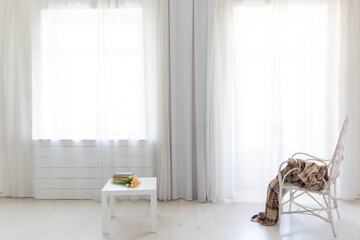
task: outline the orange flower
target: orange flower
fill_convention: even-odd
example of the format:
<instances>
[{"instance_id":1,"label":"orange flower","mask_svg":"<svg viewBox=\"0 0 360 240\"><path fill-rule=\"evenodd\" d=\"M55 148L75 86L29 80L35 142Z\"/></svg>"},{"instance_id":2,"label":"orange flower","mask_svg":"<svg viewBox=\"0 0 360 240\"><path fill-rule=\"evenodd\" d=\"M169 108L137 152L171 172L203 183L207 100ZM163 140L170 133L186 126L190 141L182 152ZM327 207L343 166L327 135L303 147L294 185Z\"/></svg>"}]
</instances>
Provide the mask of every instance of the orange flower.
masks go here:
<instances>
[{"instance_id":1,"label":"orange flower","mask_svg":"<svg viewBox=\"0 0 360 240\"><path fill-rule=\"evenodd\" d=\"M126 187L129 187L129 184L126 184Z\"/></svg>"}]
</instances>

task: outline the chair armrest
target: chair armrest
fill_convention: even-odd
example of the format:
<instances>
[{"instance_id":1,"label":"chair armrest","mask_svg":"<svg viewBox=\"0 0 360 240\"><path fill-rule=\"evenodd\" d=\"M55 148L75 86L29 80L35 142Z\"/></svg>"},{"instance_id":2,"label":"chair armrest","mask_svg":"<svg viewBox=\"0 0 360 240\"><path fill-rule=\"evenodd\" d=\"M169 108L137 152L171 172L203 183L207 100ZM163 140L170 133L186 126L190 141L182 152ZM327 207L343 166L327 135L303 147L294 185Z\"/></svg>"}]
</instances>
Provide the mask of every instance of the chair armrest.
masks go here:
<instances>
[{"instance_id":1,"label":"chair armrest","mask_svg":"<svg viewBox=\"0 0 360 240\"><path fill-rule=\"evenodd\" d=\"M312 158L310 159L306 159L309 160L315 160L326 161L330 161L331 159L328 160L317 157L316 156L301 152L296 152L298 153L295 153L290 157L293 158L297 155L304 155L310 157Z\"/></svg>"},{"instance_id":2,"label":"chair armrest","mask_svg":"<svg viewBox=\"0 0 360 240\"><path fill-rule=\"evenodd\" d=\"M281 179L281 174L282 166L286 163L288 163L288 161L285 161L281 163L278 170L278 174L280 177Z\"/></svg>"},{"instance_id":3,"label":"chair armrest","mask_svg":"<svg viewBox=\"0 0 360 240\"><path fill-rule=\"evenodd\" d=\"M297 169L299 168L293 168L286 173L282 179L281 172L282 168L285 163L288 163L288 161L285 161L281 163L278 170L278 176L279 184L283 185L286 177L288 176L288 174ZM321 163L329 167L327 163L324 161L331 161L329 160L324 160L322 159L316 158L315 157L311 159L307 159L303 161L313 161ZM312 157L311 155L302 153L297 153L300 154ZM292 155L294 156L297 154Z\"/></svg>"},{"instance_id":4,"label":"chair armrest","mask_svg":"<svg viewBox=\"0 0 360 240\"><path fill-rule=\"evenodd\" d=\"M327 160L323 159L317 157L306 153L300 152L293 154L291 158L292 158L297 155L304 155L312 158L308 159L303 160L305 161L313 161L321 163L327 166L327 167L329 171L329 167L332 162L331 163L331 159ZM281 178L281 166L286 162L284 162L280 165L279 172L279 181ZM283 184L285 179L288 174L289 173L295 169L291 169L284 177L283 181L282 179L282 184ZM328 185L328 183L324 180L326 179L323 179L325 186L326 189Z\"/></svg>"},{"instance_id":5,"label":"chair armrest","mask_svg":"<svg viewBox=\"0 0 360 240\"><path fill-rule=\"evenodd\" d=\"M332 162L329 163L324 162L326 161L330 161L331 160L326 160L312 159L306 159L303 161L312 161L321 163L328 166L329 168L329 164Z\"/></svg>"},{"instance_id":6,"label":"chair armrest","mask_svg":"<svg viewBox=\"0 0 360 240\"><path fill-rule=\"evenodd\" d=\"M289 162L287 161L285 161L281 163L278 170L278 174L279 186L280 184L283 185L283 180L281 175L281 171L284 164ZM287 176L284 176L284 180L286 177ZM280 187L279 189L281 189Z\"/></svg>"}]
</instances>

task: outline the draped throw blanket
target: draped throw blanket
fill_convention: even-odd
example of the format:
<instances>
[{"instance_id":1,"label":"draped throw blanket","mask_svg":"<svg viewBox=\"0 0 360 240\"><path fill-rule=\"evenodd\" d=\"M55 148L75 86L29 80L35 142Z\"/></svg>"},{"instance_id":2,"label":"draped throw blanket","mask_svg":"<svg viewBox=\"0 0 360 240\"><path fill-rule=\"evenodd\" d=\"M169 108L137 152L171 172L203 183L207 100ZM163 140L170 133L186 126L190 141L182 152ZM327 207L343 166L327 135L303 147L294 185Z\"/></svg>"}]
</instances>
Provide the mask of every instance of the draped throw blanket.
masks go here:
<instances>
[{"instance_id":1,"label":"draped throw blanket","mask_svg":"<svg viewBox=\"0 0 360 240\"><path fill-rule=\"evenodd\" d=\"M328 179L328 170L326 165L319 165L315 163L311 162L307 162L303 160L299 159L289 159L287 165L281 172L282 179L286 173L292 169L297 168L297 169L291 172L286 176L285 183L290 183L299 187L314 191L323 190ZM278 193L279 187L278 176L276 176L270 183L268 187L267 194L266 204L265 208L265 212L261 212L255 215L251 219L251 221L258 222L263 225L268 226L275 225L278 219L279 209Z\"/></svg>"}]
</instances>

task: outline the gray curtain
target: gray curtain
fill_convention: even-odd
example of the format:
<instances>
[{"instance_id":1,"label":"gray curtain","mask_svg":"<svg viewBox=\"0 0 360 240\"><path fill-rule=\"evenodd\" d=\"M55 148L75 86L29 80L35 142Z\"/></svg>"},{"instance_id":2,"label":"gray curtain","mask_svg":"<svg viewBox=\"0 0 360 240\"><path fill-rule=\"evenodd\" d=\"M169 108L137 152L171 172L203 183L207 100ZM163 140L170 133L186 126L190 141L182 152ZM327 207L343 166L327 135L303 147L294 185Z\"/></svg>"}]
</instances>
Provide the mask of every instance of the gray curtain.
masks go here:
<instances>
[{"instance_id":1,"label":"gray curtain","mask_svg":"<svg viewBox=\"0 0 360 240\"><path fill-rule=\"evenodd\" d=\"M208 200L209 188L208 178L206 176L208 169L206 150L206 145L207 83L213 26L216 0L197 0L170 0L170 43L171 103L171 199L175 199L182 198L188 200L196 198L201 202L205 202Z\"/></svg>"}]
</instances>

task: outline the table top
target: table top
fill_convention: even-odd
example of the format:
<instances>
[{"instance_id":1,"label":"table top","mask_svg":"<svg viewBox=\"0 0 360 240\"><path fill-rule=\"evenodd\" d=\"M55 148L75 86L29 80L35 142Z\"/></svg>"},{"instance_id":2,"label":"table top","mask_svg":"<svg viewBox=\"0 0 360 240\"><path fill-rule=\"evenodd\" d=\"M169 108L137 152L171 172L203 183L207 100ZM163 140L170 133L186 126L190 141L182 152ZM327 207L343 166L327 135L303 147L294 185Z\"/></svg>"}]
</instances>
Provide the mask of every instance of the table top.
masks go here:
<instances>
[{"instance_id":1,"label":"table top","mask_svg":"<svg viewBox=\"0 0 360 240\"><path fill-rule=\"evenodd\" d=\"M133 188L128 188L125 186L112 183L113 178L110 178L103 188L102 191L103 192L138 192L155 191L156 189L156 177L141 177L143 178L138 178L141 182L141 184Z\"/></svg>"}]
</instances>

